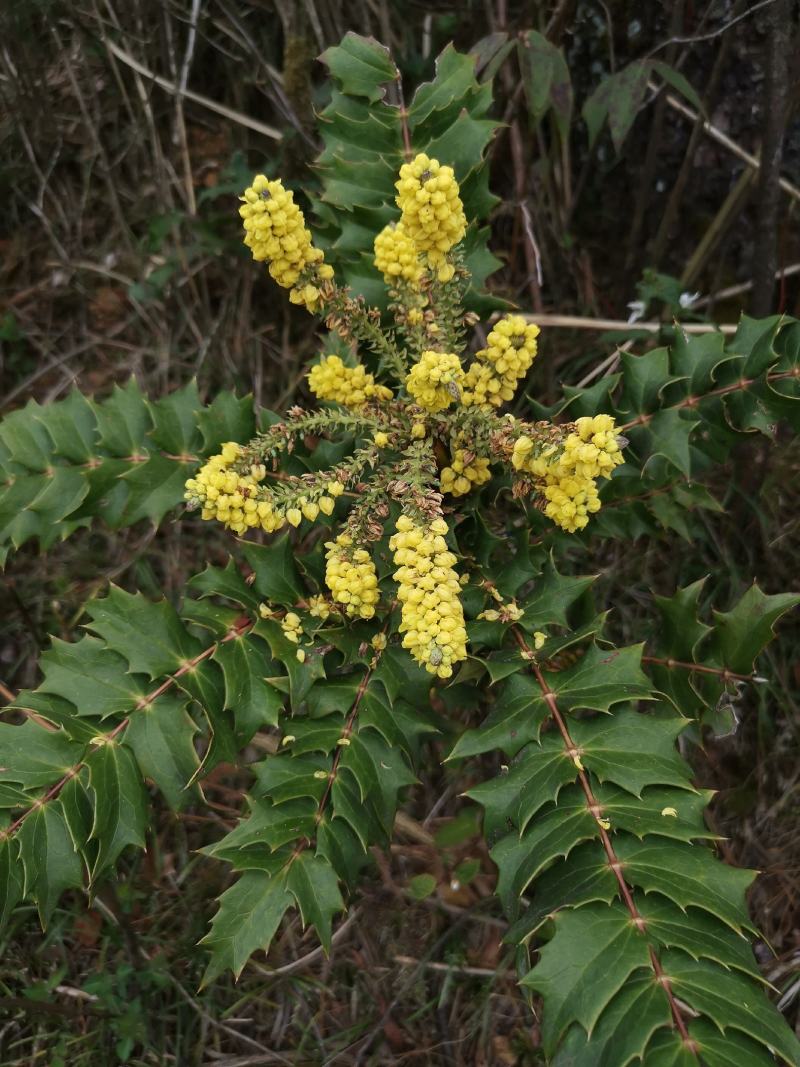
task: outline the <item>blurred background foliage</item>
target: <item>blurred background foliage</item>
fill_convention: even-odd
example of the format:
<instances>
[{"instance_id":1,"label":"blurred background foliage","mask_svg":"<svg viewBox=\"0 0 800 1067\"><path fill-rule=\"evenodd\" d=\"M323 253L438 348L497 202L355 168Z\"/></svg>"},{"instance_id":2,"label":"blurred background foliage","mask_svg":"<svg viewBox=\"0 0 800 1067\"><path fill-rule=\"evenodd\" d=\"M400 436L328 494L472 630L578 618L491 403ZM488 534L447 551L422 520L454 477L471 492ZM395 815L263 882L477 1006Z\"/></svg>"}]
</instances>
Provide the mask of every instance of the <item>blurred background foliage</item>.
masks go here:
<instances>
[{"instance_id":1,"label":"blurred background foliage","mask_svg":"<svg viewBox=\"0 0 800 1067\"><path fill-rule=\"evenodd\" d=\"M545 328L528 393L543 403L611 368L619 344L644 353L670 334L671 322L735 324L740 311L800 313L800 77L796 5L790 1L680 0L642 4L623 0L430 0L6 0L0 18L0 411L62 397L72 384L102 397L133 373L153 397L197 377L203 398L230 387L276 409L304 393L303 366L319 350L315 321L288 304L241 247L236 197L254 171L284 176L310 206L321 190L313 164L323 147L315 119L331 100L327 70L316 58L352 28L388 44L401 70L405 95L433 75L435 58L448 43L475 55L478 78L493 82L492 119L502 123L488 150L493 207L490 247L501 262L488 287L528 311L594 320L595 329ZM222 875L195 850L228 827L244 783L221 771L209 784L209 815L164 815L146 855L133 857L122 880L93 901L66 898L43 939L29 919L4 934L0 967L0 1058L4 1064L179 1064L336 1063L537 1064L539 1039L505 958L502 922L483 907L493 876L469 815L443 820L440 799L454 800L446 771L423 783L389 856L375 856L375 875L329 962L290 924L270 954L270 969L252 963L237 987L225 980L196 995L204 958L193 946L204 931ZM800 1002L800 849L797 842L800 688L796 623L787 622L764 657L769 683L742 692L729 733L709 738L694 759L699 783L720 790L711 812L729 861L765 871L750 898L754 916L778 955L766 967L795 1026ZM615 595L614 616L622 640L640 640L650 590L667 595L708 572L732 603L754 577L768 593L796 589L800 451L796 440L779 433L743 443L714 478L727 514L701 512L685 550L675 551L675 536L597 541L596 566ZM5 698L37 681L35 662L48 634L78 635L83 601L113 580L127 588L176 597L205 560L224 564L228 545L223 533L168 522L157 532L145 522L121 533L86 529L44 555L26 545L3 575L0 674ZM618 325L631 318L657 324L657 333Z\"/></svg>"}]
</instances>

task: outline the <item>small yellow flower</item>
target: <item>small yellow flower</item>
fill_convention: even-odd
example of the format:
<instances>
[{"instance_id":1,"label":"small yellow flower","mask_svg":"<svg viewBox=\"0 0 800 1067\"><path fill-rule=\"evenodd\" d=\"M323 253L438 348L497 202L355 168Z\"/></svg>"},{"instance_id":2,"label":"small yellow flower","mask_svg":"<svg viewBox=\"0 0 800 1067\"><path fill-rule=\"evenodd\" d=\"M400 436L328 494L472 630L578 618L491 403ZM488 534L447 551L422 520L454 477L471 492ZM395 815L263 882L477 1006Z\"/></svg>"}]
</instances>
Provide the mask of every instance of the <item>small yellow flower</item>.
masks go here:
<instances>
[{"instance_id":1,"label":"small yellow flower","mask_svg":"<svg viewBox=\"0 0 800 1067\"><path fill-rule=\"evenodd\" d=\"M420 406L433 413L444 410L460 397L459 385L465 376L458 356L452 353L444 353L426 349L412 368L406 380L406 388L409 393Z\"/></svg>"}]
</instances>

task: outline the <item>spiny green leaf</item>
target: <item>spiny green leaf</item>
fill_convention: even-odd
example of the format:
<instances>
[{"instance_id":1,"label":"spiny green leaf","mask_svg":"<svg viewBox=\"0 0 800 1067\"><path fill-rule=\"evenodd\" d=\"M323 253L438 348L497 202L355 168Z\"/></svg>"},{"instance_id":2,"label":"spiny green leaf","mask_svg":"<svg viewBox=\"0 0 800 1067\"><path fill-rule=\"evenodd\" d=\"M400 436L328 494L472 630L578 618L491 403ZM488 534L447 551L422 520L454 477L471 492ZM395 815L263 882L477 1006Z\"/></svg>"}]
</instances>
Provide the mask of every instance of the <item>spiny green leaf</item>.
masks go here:
<instances>
[{"instance_id":1,"label":"spiny green leaf","mask_svg":"<svg viewBox=\"0 0 800 1067\"><path fill-rule=\"evenodd\" d=\"M538 740L541 726L548 713L548 708L542 697L541 690L536 680L527 675L515 674L509 678L502 690L495 700L494 707L487 718L479 728L467 730L457 741L447 760L469 757L499 748L512 757L529 742Z\"/></svg>"},{"instance_id":2,"label":"spiny green leaf","mask_svg":"<svg viewBox=\"0 0 800 1067\"><path fill-rule=\"evenodd\" d=\"M75 850L63 815L56 804L46 803L31 811L16 834L24 871L24 895L35 901L42 926L46 928L60 896L66 889L82 887L83 881L82 863Z\"/></svg>"},{"instance_id":3,"label":"spiny green leaf","mask_svg":"<svg viewBox=\"0 0 800 1067\"><path fill-rule=\"evenodd\" d=\"M579 1022L590 1036L603 1010L636 970L651 966L647 942L635 925L626 909L617 905L589 904L579 909L561 912L555 919L555 935L540 952L539 962L521 983L539 992L544 1001L543 1043L546 1051L552 1053L561 1035L572 1022Z\"/></svg>"},{"instance_id":4,"label":"spiny green leaf","mask_svg":"<svg viewBox=\"0 0 800 1067\"><path fill-rule=\"evenodd\" d=\"M639 797L613 785L602 785L595 788L595 797L602 810L603 817L609 820L613 829L622 829L640 838L646 835L658 835L689 842L696 839L717 837L707 828L703 820L703 811L713 795L713 791L690 792L684 789L678 790L653 786L646 788Z\"/></svg>"},{"instance_id":5,"label":"spiny green leaf","mask_svg":"<svg viewBox=\"0 0 800 1067\"><path fill-rule=\"evenodd\" d=\"M259 949L267 951L280 921L293 902L293 896L287 889L285 877L273 876L263 871L247 871L219 899L219 908L212 921L211 930L200 942L208 947L211 957L201 983L204 987L225 970L229 968L237 979L251 955Z\"/></svg>"},{"instance_id":6,"label":"spiny green leaf","mask_svg":"<svg viewBox=\"0 0 800 1067\"><path fill-rule=\"evenodd\" d=\"M337 877L329 862L322 858L313 856L307 851L303 851L294 860L288 868L287 886L294 897L300 910L304 926L313 924L326 954L330 951L332 917L345 908L339 889Z\"/></svg>"},{"instance_id":7,"label":"spiny green leaf","mask_svg":"<svg viewBox=\"0 0 800 1067\"><path fill-rule=\"evenodd\" d=\"M786 593L769 596L762 593L757 585L753 584L730 612L715 612L715 625L713 638L709 640L710 650L716 662L737 673L750 673L753 669L755 659L764 646L769 643L774 635L774 623L787 611L800 603L800 594Z\"/></svg>"},{"instance_id":8,"label":"spiny green leaf","mask_svg":"<svg viewBox=\"0 0 800 1067\"><path fill-rule=\"evenodd\" d=\"M766 998L761 988L739 973L710 968L676 950L663 955L662 964L676 995L696 1010L710 1017L723 1032L729 1029L740 1031L779 1053L790 1066L800 1062L800 1044L778 1011Z\"/></svg>"},{"instance_id":9,"label":"spiny green leaf","mask_svg":"<svg viewBox=\"0 0 800 1067\"><path fill-rule=\"evenodd\" d=\"M58 402L49 404L37 413L37 418L45 427L52 441L55 453L73 463L83 464L88 462L93 454L97 429L97 424L95 414L88 400L77 389L73 389L66 398Z\"/></svg>"},{"instance_id":10,"label":"spiny green leaf","mask_svg":"<svg viewBox=\"0 0 800 1067\"><path fill-rule=\"evenodd\" d=\"M580 759L602 782L610 781L637 795L648 785L670 785L680 788L691 789L689 769L678 753L675 744L677 737L687 724L687 720L677 716L659 716L637 712L629 708L622 708L611 715L586 719L574 719L570 724L570 734L580 753Z\"/></svg>"},{"instance_id":11,"label":"spiny green leaf","mask_svg":"<svg viewBox=\"0 0 800 1067\"><path fill-rule=\"evenodd\" d=\"M99 746L89 759L90 783L94 798L94 818L90 838L98 843L98 852L92 872L93 880L114 864L122 851L129 844L144 848L144 836L147 824L146 799L141 773L131 751L120 743L110 742Z\"/></svg>"},{"instance_id":12,"label":"spiny green leaf","mask_svg":"<svg viewBox=\"0 0 800 1067\"><path fill-rule=\"evenodd\" d=\"M623 867L626 880L648 892L655 891L662 893L682 908L692 905L701 908L720 919L738 933L744 928L750 928L743 895L754 877L754 872L723 865L706 846L681 844L676 842L641 842L623 833L615 835L614 846Z\"/></svg>"},{"instance_id":13,"label":"spiny green leaf","mask_svg":"<svg viewBox=\"0 0 800 1067\"><path fill-rule=\"evenodd\" d=\"M29 719L19 725L0 723L0 781L16 782L28 789L52 785L80 761L85 747L74 742L61 730L49 730Z\"/></svg>"},{"instance_id":14,"label":"spiny green leaf","mask_svg":"<svg viewBox=\"0 0 800 1067\"><path fill-rule=\"evenodd\" d=\"M202 647L196 638L192 637L181 623L173 607L166 601L149 601L139 593L132 595L112 584L105 599L91 601L85 608L92 621L87 626L98 633L112 649L127 659L133 671L145 673L152 679L173 672L197 655Z\"/></svg>"},{"instance_id":15,"label":"spiny green leaf","mask_svg":"<svg viewBox=\"0 0 800 1067\"><path fill-rule=\"evenodd\" d=\"M624 700L649 699L652 693L652 688L640 665L643 650L641 645L604 650L593 645L575 665L561 672L542 672L557 698L558 705L561 710L584 708L606 712L614 704Z\"/></svg>"},{"instance_id":16,"label":"spiny green leaf","mask_svg":"<svg viewBox=\"0 0 800 1067\"><path fill-rule=\"evenodd\" d=\"M223 444L232 441L242 443L249 441L255 434L256 430L252 394L237 398L231 391L224 391L217 394L209 405L197 412L197 423L203 438L203 454L208 455L219 452Z\"/></svg>"},{"instance_id":17,"label":"spiny green leaf","mask_svg":"<svg viewBox=\"0 0 800 1067\"><path fill-rule=\"evenodd\" d=\"M717 1027L701 1018L693 1021L689 1028L690 1036L698 1043L700 1056L707 1067L744 1067L775 1067L775 1059L764 1047L751 1040L742 1033L729 1030L723 1034Z\"/></svg>"},{"instance_id":18,"label":"spiny green leaf","mask_svg":"<svg viewBox=\"0 0 800 1067\"><path fill-rule=\"evenodd\" d=\"M567 612L572 605L595 582L596 576L561 575L557 570L552 557L546 561L541 574L537 579L530 595L519 601L519 605L524 611L522 624L526 630L530 631L553 625L568 627Z\"/></svg>"},{"instance_id":19,"label":"spiny green leaf","mask_svg":"<svg viewBox=\"0 0 800 1067\"><path fill-rule=\"evenodd\" d=\"M370 37L364 37L350 30L339 45L328 48L319 58L329 68L331 75L339 81L344 92L376 101L382 98L384 84L399 79L399 74L388 49Z\"/></svg>"},{"instance_id":20,"label":"spiny green leaf","mask_svg":"<svg viewBox=\"0 0 800 1067\"><path fill-rule=\"evenodd\" d=\"M192 461L184 461L153 453L142 462L138 462L121 476L128 492L123 519L124 525L131 525L147 517L157 525L167 512L178 506L184 499L185 480L192 474Z\"/></svg>"},{"instance_id":21,"label":"spiny green leaf","mask_svg":"<svg viewBox=\"0 0 800 1067\"><path fill-rule=\"evenodd\" d=\"M4 930L10 916L17 904L22 899L24 886L23 881L24 868L18 855L18 842L5 837L0 843L0 933Z\"/></svg>"},{"instance_id":22,"label":"spiny green leaf","mask_svg":"<svg viewBox=\"0 0 800 1067\"><path fill-rule=\"evenodd\" d=\"M637 899L637 906L646 923L646 932L649 939L667 948L679 948L696 960L703 958L711 960L724 967L738 970L759 981L763 980L756 965L750 944L746 937L735 932L704 911L694 907L682 909L658 893L650 893Z\"/></svg>"},{"instance_id":23,"label":"spiny green leaf","mask_svg":"<svg viewBox=\"0 0 800 1067\"><path fill-rule=\"evenodd\" d=\"M509 771L468 790L465 794L485 807L484 832L490 840L497 832L507 832L514 825L522 834L530 821L545 804L556 799L562 786L575 780L577 771L560 738L548 736L539 744L534 743L527 747Z\"/></svg>"},{"instance_id":24,"label":"spiny green leaf","mask_svg":"<svg viewBox=\"0 0 800 1067\"><path fill-rule=\"evenodd\" d=\"M148 403L154 426L150 433L151 440L158 448L175 457L184 456L189 457L200 445L200 434L198 428L197 412L200 406L199 395L196 382L193 378L187 385L154 402Z\"/></svg>"},{"instance_id":25,"label":"spiny green leaf","mask_svg":"<svg viewBox=\"0 0 800 1067\"><path fill-rule=\"evenodd\" d=\"M511 914L516 909L519 898L540 872L557 857L566 856L580 843L598 834L597 822L589 812L585 798L580 789L562 791L557 805L538 817L524 835L510 834L499 842L491 851L491 856L499 871L497 892L506 910Z\"/></svg>"},{"instance_id":26,"label":"spiny green leaf","mask_svg":"<svg viewBox=\"0 0 800 1067\"><path fill-rule=\"evenodd\" d=\"M124 715L133 710L147 691L146 679L140 675L130 674L127 660L105 646L104 642L86 634L79 642L69 643L54 637L50 649L42 654L40 664L44 677L40 691L68 698L75 706L78 715L104 717L112 715Z\"/></svg>"},{"instance_id":27,"label":"spiny green leaf","mask_svg":"<svg viewBox=\"0 0 800 1067\"><path fill-rule=\"evenodd\" d=\"M283 696L265 680L273 663L263 643L255 638L244 634L229 641L220 643L211 657L222 668L225 684L225 707L234 713L237 734L241 744L247 744L257 730L263 726L277 724L279 714L283 706Z\"/></svg>"},{"instance_id":28,"label":"spiny green leaf","mask_svg":"<svg viewBox=\"0 0 800 1067\"><path fill-rule=\"evenodd\" d=\"M244 541L242 545L243 554L255 573L254 590L261 598L286 606L294 606L303 594L302 584L294 562L295 555L287 533L266 546Z\"/></svg>"},{"instance_id":29,"label":"spiny green leaf","mask_svg":"<svg viewBox=\"0 0 800 1067\"><path fill-rule=\"evenodd\" d=\"M143 396L135 381L132 377L124 387L115 385L111 397L94 405L99 431L99 445L113 456L126 458L136 454L152 424L151 416Z\"/></svg>"},{"instance_id":30,"label":"spiny green leaf","mask_svg":"<svg viewBox=\"0 0 800 1067\"><path fill-rule=\"evenodd\" d=\"M201 597L222 596L252 611L257 611L261 599L244 579L241 572L232 559L229 559L224 569L210 565L203 571L191 578L187 584L187 588Z\"/></svg>"},{"instance_id":31,"label":"spiny green leaf","mask_svg":"<svg viewBox=\"0 0 800 1067\"><path fill-rule=\"evenodd\" d=\"M173 693L165 693L155 701L142 707L132 715L124 736L124 741L132 750L142 774L153 781L164 795L173 810L179 811L190 801L197 799L200 795L199 788L190 786L200 766L193 740L198 728L186 710L186 699Z\"/></svg>"}]
</instances>

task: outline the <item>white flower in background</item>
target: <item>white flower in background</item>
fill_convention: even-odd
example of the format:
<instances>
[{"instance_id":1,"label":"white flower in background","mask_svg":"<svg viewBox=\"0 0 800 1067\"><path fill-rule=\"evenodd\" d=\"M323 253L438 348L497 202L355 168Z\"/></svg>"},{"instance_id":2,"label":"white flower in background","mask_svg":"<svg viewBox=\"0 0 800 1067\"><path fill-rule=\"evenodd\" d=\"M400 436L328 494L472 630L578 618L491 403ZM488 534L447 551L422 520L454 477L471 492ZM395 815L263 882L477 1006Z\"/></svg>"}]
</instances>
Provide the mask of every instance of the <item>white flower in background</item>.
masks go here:
<instances>
[{"instance_id":1,"label":"white flower in background","mask_svg":"<svg viewBox=\"0 0 800 1067\"><path fill-rule=\"evenodd\" d=\"M630 314L627 320L628 324L632 324L644 318L646 307L646 302L639 300L630 302L626 305L630 310Z\"/></svg>"},{"instance_id":2,"label":"white flower in background","mask_svg":"<svg viewBox=\"0 0 800 1067\"><path fill-rule=\"evenodd\" d=\"M682 309L689 309L699 298L701 294L698 292L692 293L684 292L679 295L679 304Z\"/></svg>"}]
</instances>

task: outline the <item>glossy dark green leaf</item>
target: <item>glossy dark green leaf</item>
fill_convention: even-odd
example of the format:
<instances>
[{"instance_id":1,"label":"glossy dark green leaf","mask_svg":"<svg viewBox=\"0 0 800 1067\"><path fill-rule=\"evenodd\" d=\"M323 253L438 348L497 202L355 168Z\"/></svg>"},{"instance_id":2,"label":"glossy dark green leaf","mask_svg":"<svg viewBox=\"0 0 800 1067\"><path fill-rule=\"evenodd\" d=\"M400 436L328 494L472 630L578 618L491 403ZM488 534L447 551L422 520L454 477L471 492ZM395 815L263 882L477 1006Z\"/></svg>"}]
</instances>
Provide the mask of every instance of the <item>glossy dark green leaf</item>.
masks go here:
<instances>
[{"instance_id":1,"label":"glossy dark green leaf","mask_svg":"<svg viewBox=\"0 0 800 1067\"><path fill-rule=\"evenodd\" d=\"M97 842L98 849L92 873L93 880L108 868L113 866L126 845L144 847L147 821L147 803L141 772L130 749L120 743L109 742L99 746L89 759L90 783L94 801L94 818L90 839Z\"/></svg>"},{"instance_id":2,"label":"glossy dark green leaf","mask_svg":"<svg viewBox=\"0 0 800 1067\"><path fill-rule=\"evenodd\" d=\"M193 740L198 729L186 709L186 699L179 694L166 693L138 710L131 716L123 740L132 750L142 774L153 781L164 795L173 810L179 811L188 803L199 798L200 794L196 786L190 787L200 766Z\"/></svg>"}]
</instances>

